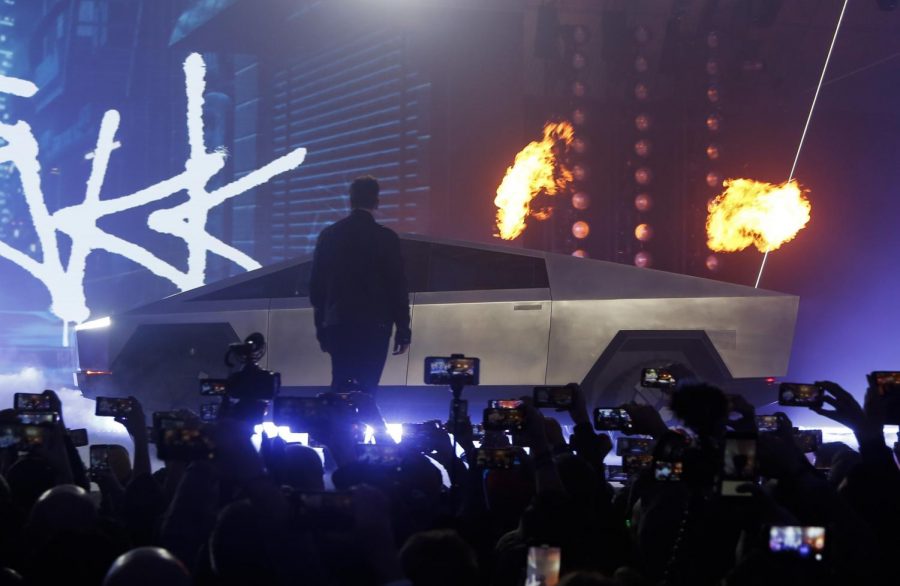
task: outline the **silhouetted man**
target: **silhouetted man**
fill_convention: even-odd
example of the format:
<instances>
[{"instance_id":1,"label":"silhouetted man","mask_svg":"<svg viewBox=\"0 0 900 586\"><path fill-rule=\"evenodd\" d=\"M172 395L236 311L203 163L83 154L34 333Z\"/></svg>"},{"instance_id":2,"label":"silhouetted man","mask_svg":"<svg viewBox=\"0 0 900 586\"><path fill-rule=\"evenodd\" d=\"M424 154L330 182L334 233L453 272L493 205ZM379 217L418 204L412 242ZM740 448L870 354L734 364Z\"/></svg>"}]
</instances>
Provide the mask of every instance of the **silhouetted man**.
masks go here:
<instances>
[{"instance_id":1,"label":"silhouetted man","mask_svg":"<svg viewBox=\"0 0 900 586\"><path fill-rule=\"evenodd\" d=\"M330 354L332 363L332 386L336 387L353 378L370 393L377 387L385 364L392 328L396 326L393 348L394 356L407 352L411 338L408 293L398 236L391 230L377 223L372 215L379 203L379 185L375 177L358 177L350 186L351 214L321 232L316 246L310 281L310 299L314 309L316 332L322 350Z\"/></svg>"}]
</instances>

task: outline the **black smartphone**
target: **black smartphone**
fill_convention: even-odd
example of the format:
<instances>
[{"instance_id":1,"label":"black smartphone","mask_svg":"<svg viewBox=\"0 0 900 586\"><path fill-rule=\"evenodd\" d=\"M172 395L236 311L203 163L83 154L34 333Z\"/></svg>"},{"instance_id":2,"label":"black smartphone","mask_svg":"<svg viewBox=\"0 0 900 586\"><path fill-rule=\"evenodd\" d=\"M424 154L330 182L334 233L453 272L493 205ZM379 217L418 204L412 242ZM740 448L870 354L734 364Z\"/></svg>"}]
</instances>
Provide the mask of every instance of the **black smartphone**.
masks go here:
<instances>
[{"instance_id":1,"label":"black smartphone","mask_svg":"<svg viewBox=\"0 0 900 586\"><path fill-rule=\"evenodd\" d=\"M658 460L654 462L654 478L659 481L676 482L681 480L683 472L683 463L679 461L660 461Z\"/></svg>"},{"instance_id":2,"label":"black smartphone","mask_svg":"<svg viewBox=\"0 0 900 586\"><path fill-rule=\"evenodd\" d=\"M480 359L471 357L426 357L424 363L424 383L430 385L448 385L455 383L467 386L478 385L480 380Z\"/></svg>"},{"instance_id":3,"label":"black smartphone","mask_svg":"<svg viewBox=\"0 0 900 586\"><path fill-rule=\"evenodd\" d=\"M15 411L17 422L23 425L36 425L47 424L51 425L59 422L59 414L52 411Z\"/></svg>"},{"instance_id":4,"label":"black smartphone","mask_svg":"<svg viewBox=\"0 0 900 586\"><path fill-rule=\"evenodd\" d=\"M758 475L757 434L730 432L726 434L725 442L720 495L728 497L741 496L748 497L753 496L748 492L736 492L739 486L748 483L756 483Z\"/></svg>"},{"instance_id":5,"label":"black smartphone","mask_svg":"<svg viewBox=\"0 0 900 586\"><path fill-rule=\"evenodd\" d=\"M402 459L402 454L399 446L395 444L356 444L356 449L357 461L361 463L381 466L396 467L400 466Z\"/></svg>"},{"instance_id":6,"label":"black smartphone","mask_svg":"<svg viewBox=\"0 0 900 586\"><path fill-rule=\"evenodd\" d=\"M126 397L97 397L96 402L95 415L103 417L118 417L123 416L130 412L133 406L131 399Z\"/></svg>"},{"instance_id":7,"label":"black smartphone","mask_svg":"<svg viewBox=\"0 0 900 586\"><path fill-rule=\"evenodd\" d=\"M348 492L311 492L289 491L286 496L291 505L292 523L294 527L318 531L351 531L355 524L355 518L353 496Z\"/></svg>"},{"instance_id":8,"label":"black smartphone","mask_svg":"<svg viewBox=\"0 0 900 586\"><path fill-rule=\"evenodd\" d=\"M674 387L677 382L672 372L665 368L643 368L641 375L641 386L655 388L667 388Z\"/></svg>"},{"instance_id":9,"label":"black smartphone","mask_svg":"<svg viewBox=\"0 0 900 586\"><path fill-rule=\"evenodd\" d=\"M272 405L272 413L274 425L290 427L293 432L307 431L326 420L328 416L328 406L319 397L293 397L281 396L274 399Z\"/></svg>"},{"instance_id":10,"label":"black smartphone","mask_svg":"<svg viewBox=\"0 0 900 586\"><path fill-rule=\"evenodd\" d=\"M215 422L218 418L221 407L221 403L215 402L201 403L200 410L200 420L206 422Z\"/></svg>"},{"instance_id":11,"label":"black smartphone","mask_svg":"<svg viewBox=\"0 0 900 586\"><path fill-rule=\"evenodd\" d=\"M511 447L488 448L479 448L476 453L476 467L488 470L505 469L509 469L521 466L524 452L518 447Z\"/></svg>"},{"instance_id":12,"label":"black smartphone","mask_svg":"<svg viewBox=\"0 0 900 586\"><path fill-rule=\"evenodd\" d=\"M518 407L509 408L495 407L489 407L483 411L483 427L485 431L501 431L518 432L525 428L525 414L524 410Z\"/></svg>"},{"instance_id":13,"label":"black smartphone","mask_svg":"<svg viewBox=\"0 0 900 586\"><path fill-rule=\"evenodd\" d=\"M870 387L874 388L881 400L884 408L885 423L891 425L900 425L900 372L894 371L876 371L867 375Z\"/></svg>"},{"instance_id":14,"label":"black smartphone","mask_svg":"<svg viewBox=\"0 0 900 586\"><path fill-rule=\"evenodd\" d=\"M820 407L823 402L823 389L813 384L787 383L780 383L779 390L778 404L788 406Z\"/></svg>"},{"instance_id":15,"label":"black smartphone","mask_svg":"<svg viewBox=\"0 0 900 586\"><path fill-rule=\"evenodd\" d=\"M199 380L199 391L201 396L223 396L227 394L227 379L216 379L208 378Z\"/></svg>"},{"instance_id":16,"label":"black smartphone","mask_svg":"<svg viewBox=\"0 0 900 586\"><path fill-rule=\"evenodd\" d=\"M644 470L647 470L653 467L653 456L650 454L642 454L640 455L626 455L622 457L622 470L629 476L634 475Z\"/></svg>"},{"instance_id":17,"label":"black smartphone","mask_svg":"<svg viewBox=\"0 0 900 586\"><path fill-rule=\"evenodd\" d=\"M79 428L77 429L73 429L67 430L69 437L71 441L75 447L81 447L89 445L89 441L87 429L83 428Z\"/></svg>"},{"instance_id":18,"label":"black smartphone","mask_svg":"<svg viewBox=\"0 0 900 586\"><path fill-rule=\"evenodd\" d=\"M794 429L794 438L797 445L804 453L815 453L822 444L823 442L823 434L822 430L800 430Z\"/></svg>"},{"instance_id":19,"label":"black smartphone","mask_svg":"<svg viewBox=\"0 0 900 586\"><path fill-rule=\"evenodd\" d=\"M651 438L625 437L619 437L616 441L616 455L620 456L629 455L636 455L651 454L655 445L655 441Z\"/></svg>"},{"instance_id":20,"label":"black smartphone","mask_svg":"<svg viewBox=\"0 0 900 586\"><path fill-rule=\"evenodd\" d=\"M568 409L572 406L573 398L573 389L569 386L536 386L533 391L533 398L535 407L542 408Z\"/></svg>"},{"instance_id":21,"label":"black smartphone","mask_svg":"<svg viewBox=\"0 0 900 586\"><path fill-rule=\"evenodd\" d=\"M109 445L91 445L89 451L90 462L89 469L89 474L92 480L97 478L99 474L105 473L110 470L109 459Z\"/></svg>"},{"instance_id":22,"label":"black smartphone","mask_svg":"<svg viewBox=\"0 0 900 586\"><path fill-rule=\"evenodd\" d=\"M48 395L36 393L14 393L14 407L16 410L29 411L52 411L53 409Z\"/></svg>"},{"instance_id":23,"label":"black smartphone","mask_svg":"<svg viewBox=\"0 0 900 586\"><path fill-rule=\"evenodd\" d=\"M826 548L826 528L821 526L771 526L769 530L768 549L772 554L783 555L819 562L824 560Z\"/></svg>"},{"instance_id":24,"label":"black smartphone","mask_svg":"<svg viewBox=\"0 0 900 586\"><path fill-rule=\"evenodd\" d=\"M756 420L757 432L773 432L778 430L779 422L779 417L776 415L757 415Z\"/></svg>"},{"instance_id":25,"label":"black smartphone","mask_svg":"<svg viewBox=\"0 0 900 586\"><path fill-rule=\"evenodd\" d=\"M594 411L594 426L597 431L617 431L630 432L633 426L631 418L627 411L621 408L596 408Z\"/></svg>"},{"instance_id":26,"label":"black smartphone","mask_svg":"<svg viewBox=\"0 0 900 586\"><path fill-rule=\"evenodd\" d=\"M215 448L215 444L210 434L209 424L202 422L196 418L187 418L178 416L171 413L154 413L154 433L158 459L166 461L186 461L203 460L212 458Z\"/></svg>"}]
</instances>

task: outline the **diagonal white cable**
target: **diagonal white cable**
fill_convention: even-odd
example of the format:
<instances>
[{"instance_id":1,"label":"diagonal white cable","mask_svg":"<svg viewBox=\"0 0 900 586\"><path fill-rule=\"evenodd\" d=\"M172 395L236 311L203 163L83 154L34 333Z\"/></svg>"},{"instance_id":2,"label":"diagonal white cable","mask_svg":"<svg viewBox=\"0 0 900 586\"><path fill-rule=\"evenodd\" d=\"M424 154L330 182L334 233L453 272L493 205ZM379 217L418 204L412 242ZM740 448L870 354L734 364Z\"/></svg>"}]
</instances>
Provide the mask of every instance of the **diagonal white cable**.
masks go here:
<instances>
[{"instance_id":1,"label":"diagonal white cable","mask_svg":"<svg viewBox=\"0 0 900 586\"><path fill-rule=\"evenodd\" d=\"M789 183L793 178L815 108L824 80L836 41L839 33L849 0L844 1L827 54L812 102L802 133L792 166L788 180ZM754 287L758 288L760 283L769 253L767 250L764 255Z\"/></svg>"}]
</instances>

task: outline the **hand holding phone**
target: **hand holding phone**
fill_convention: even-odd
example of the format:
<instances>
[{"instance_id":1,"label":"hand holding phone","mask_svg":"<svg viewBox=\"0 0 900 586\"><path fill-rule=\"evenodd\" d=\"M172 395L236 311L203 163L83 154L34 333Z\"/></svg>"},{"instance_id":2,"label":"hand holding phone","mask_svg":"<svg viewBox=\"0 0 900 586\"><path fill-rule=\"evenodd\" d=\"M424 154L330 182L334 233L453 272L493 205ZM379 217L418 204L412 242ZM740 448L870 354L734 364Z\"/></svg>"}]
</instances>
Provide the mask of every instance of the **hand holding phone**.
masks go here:
<instances>
[{"instance_id":1,"label":"hand holding phone","mask_svg":"<svg viewBox=\"0 0 900 586\"><path fill-rule=\"evenodd\" d=\"M757 442L757 437L755 433L742 433L730 432L726 434L723 465L721 477L721 495L729 497L743 496L747 497L752 496L751 492L738 492L737 488L743 484L756 482L758 477Z\"/></svg>"},{"instance_id":2,"label":"hand holding phone","mask_svg":"<svg viewBox=\"0 0 900 586\"><path fill-rule=\"evenodd\" d=\"M629 434L633 429L633 424L630 416L626 409L622 408L596 408L594 411L594 426L597 431L621 431Z\"/></svg>"},{"instance_id":3,"label":"hand holding phone","mask_svg":"<svg viewBox=\"0 0 900 586\"><path fill-rule=\"evenodd\" d=\"M821 407L823 402L823 388L816 384L786 383L779 384L779 394L778 401L779 405L792 406L800 406L814 408Z\"/></svg>"},{"instance_id":4,"label":"hand holding phone","mask_svg":"<svg viewBox=\"0 0 900 586\"><path fill-rule=\"evenodd\" d=\"M97 479L110 471L109 456L109 445L92 445L89 449L90 464L89 469L89 475L91 479L96 481Z\"/></svg>"},{"instance_id":5,"label":"hand holding phone","mask_svg":"<svg viewBox=\"0 0 900 586\"><path fill-rule=\"evenodd\" d=\"M101 417L113 417L118 418L126 416L131 410L133 406L131 398L127 397L96 397L95 415Z\"/></svg>"}]
</instances>

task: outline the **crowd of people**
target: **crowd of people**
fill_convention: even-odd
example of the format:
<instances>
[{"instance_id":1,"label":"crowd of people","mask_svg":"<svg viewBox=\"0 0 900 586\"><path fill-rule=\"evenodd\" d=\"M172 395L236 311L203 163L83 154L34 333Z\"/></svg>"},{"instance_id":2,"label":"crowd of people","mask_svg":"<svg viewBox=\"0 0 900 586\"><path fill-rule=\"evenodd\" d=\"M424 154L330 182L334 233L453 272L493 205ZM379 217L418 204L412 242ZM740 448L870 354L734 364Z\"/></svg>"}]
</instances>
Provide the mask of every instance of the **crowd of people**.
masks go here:
<instances>
[{"instance_id":1,"label":"crowd of people","mask_svg":"<svg viewBox=\"0 0 900 586\"><path fill-rule=\"evenodd\" d=\"M553 410L537 409L529 396L520 400L525 422L516 433L490 432L477 437L471 421L461 418L395 446L374 398L355 392L345 402L353 406L319 420L309 437L324 450L324 461L312 447L265 437L259 450L251 442L254 423L239 411L225 412L203 432L211 434L211 456L165 461L163 468L151 471L152 429L137 399L119 419L133 440L133 455L121 448L110 450L107 468L86 467L66 430L63 407L53 391L44 392L59 420L49 425L39 445L3 447L0 494L0 585L277 585L548 586L655 585L897 584L893 554L900 549L900 470L883 434L883 413L874 397L862 406L839 385L823 382L824 406L816 410L855 432L860 450L833 444L819 446L814 463L797 444L787 415L773 430L759 433L751 404L703 383L673 390L669 403L678 425L666 424L652 406L624 405L631 419L629 434L653 438L652 460L665 463L663 478L651 467L631 471L622 482L610 483L604 461L614 446L610 435L595 430L582 390L570 384L572 433L566 438ZM736 432L754 436L758 472L727 496L721 489L727 438ZM499 465L486 461L479 447L523 447ZM377 457L357 447L361 424L373 428ZM535 571L536 553L554 551L558 572ZM0 411L0 424L17 422L15 409Z\"/></svg>"}]
</instances>

